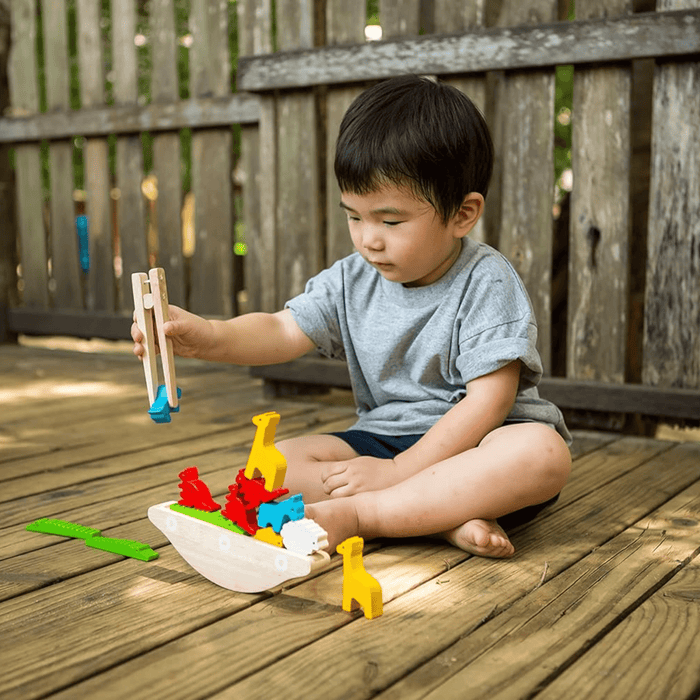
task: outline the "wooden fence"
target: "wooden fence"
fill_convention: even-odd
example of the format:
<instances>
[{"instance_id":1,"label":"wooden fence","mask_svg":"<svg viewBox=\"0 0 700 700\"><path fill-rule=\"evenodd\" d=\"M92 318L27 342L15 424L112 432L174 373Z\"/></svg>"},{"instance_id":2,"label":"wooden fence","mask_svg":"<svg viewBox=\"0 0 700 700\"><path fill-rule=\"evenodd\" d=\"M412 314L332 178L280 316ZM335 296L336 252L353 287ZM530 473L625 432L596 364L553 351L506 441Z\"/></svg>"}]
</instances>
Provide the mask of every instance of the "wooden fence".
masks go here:
<instances>
[{"instance_id":1,"label":"wooden fence","mask_svg":"<svg viewBox=\"0 0 700 700\"><path fill-rule=\"evenodd\" d=\"M155 133L153 159L158 182L158 263L166 267L172 300L203 314L232 315L241 281L232 258L234 218L246 223L245 285L251 309L273 311L302 289L308 277L352 250L330 165L337 126L350 101L371 81L406 72L437 75L467 92L488 118L499 154L485 220L474 235L504 251L520 272L533 299L540 327L540 350L550 378L543 386L562 406L700 419L700 0L576 0L576 21L561 21L561 0L385 0L379 3L383 41L365 42L366 3L343 0L276 0L274 19L270 0L238 0L237 93L231 93L226 0L191 0L190 100L177 100L173 0L150 0L153 60L152 104L141 106L136 102L135 0L112 0L115 105L105 105L96 0L77 0L78 42L82 110L68 111L64 0L42 0L48 111L39 115L35 58L37 0L12 0L11 117L0 120L0 142L13 144L17 187L17 221L23 288L7 314L11 331L117 336L124 333L131 304L120 278L148 266L141 186L143 173L139 132ZM555 65L574 64L572 191L558 220L553 218ZM71 187L69 138L84 135L91 262L87 276L79 270ZM185 260L181 244L178 128L193 128L193 187L196 205L194 254ZM346 383L342 369L310 361L265 372L272 382L295 376L300 382ZM233 212L231 128L241 123L241 157L237 165L243 184L243 211ZM48 236L41 194L39 144L49 139L51 176ZM122 277L115 277L110 218L110 190L116 188ZM116 171L110 183L107 161L107 136L117 134Z\"/></svg>"}]
</instances>

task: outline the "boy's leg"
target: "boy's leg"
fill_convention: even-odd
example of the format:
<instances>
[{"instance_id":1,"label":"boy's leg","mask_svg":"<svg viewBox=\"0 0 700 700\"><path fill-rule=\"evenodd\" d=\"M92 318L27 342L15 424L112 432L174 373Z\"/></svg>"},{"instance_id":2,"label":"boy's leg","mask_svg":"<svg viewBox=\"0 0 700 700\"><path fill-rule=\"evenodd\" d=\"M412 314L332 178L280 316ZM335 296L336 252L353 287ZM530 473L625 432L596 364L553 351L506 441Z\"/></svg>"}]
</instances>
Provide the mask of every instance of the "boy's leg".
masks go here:
<instances>
[{"instance_id":1,"label":"boy's leg","mask_svg":"<svg viewBox=\"0 0 700 700\"><path fill-rule=\"evenodd\" d=\"M309 435L281 441L275 445L284 456L287 462L287 472L285 477L284 486L292 494L302 493L305 503L312 503L325 500L331 498L323 491L322 472L325 463L349 460L360 455L343 440L334 435Z\"/></svg>"},{"instance_id":2,"label":"boy's leg","mask_svg":"<svg viewBox=\"0 0 700 700\"><path fill-rule=\"evenodd\" d=\"M507 556L511 551L505 551L498 526L493 522L498 518L527 506L547 501L558 493L566 482L570 469L571 460L568 446L554 429L536 423L523 423L501 427L486 436L479 446L425 469L412 477L385 490L361 493L345 498L333 499L307 507L307 514L328 531L330 551L341 541L355 534L369 539L376 537L406 537L449 532L449 540L463 549L487 556Z\"/></svg>"}]
</instances>

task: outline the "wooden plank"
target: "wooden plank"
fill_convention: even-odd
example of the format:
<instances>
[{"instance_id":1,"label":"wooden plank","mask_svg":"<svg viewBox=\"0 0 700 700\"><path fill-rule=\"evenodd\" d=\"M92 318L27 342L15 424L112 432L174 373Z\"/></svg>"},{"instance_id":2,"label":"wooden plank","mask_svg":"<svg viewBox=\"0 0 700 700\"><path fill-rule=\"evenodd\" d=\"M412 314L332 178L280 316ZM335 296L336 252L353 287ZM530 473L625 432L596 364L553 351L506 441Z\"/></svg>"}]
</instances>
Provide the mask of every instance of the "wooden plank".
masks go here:
<instances>
[{"instance_id":1,"label":"wooden plank","mask_svg":"<svg viewBox=\"0 0 700 700\"><path fill-rule=\"evenodd\" d=\"M277 235L275 255L277 290L275 305L279 310L289 298L302 292L308 279L324 267L322 232L320 226L323 203L320 195L319 124L315 94L309 90L279 95L276 104L277 129L276 134L277 151L276 174L277 184L276 201L272 206L276 214L276 227ZM313 2L298 3L294 0L282 0L277 3L278 46L282 50L314 46L315 16Z\"/></svg>"},{"instance_id":2,"label":"wooden plank","mask_svg":"<svg viewBox=\"0 0 700 700\"><path fill-rule=\"evenodd\" d=\"M408 36L418 36L420 29L420 0L380 0L379 8L383 39L391 39Z\"/></svg>"},{"instance_id":3,"label":"wooden plank","mask_svg":"<svg viewBox=\"0 0 700 700\"><path fill-rule=\"evenodd\" d=\"M241 156L238 166L243 182L243 206L242 219L245 229L246 256L244 262L245 287L248 299L248 311L275 311L274 305L274 257L271 257L275 241L274 214L263 210L262 204L264 191L274 202L276 189L275 169L273 165L275 148L268 143L269 138L274 145L274 97L260 96L266 116L265 120L266 126L244 126L241 135ZM238 3L238 43L240 56L272 53L272 17L271 0L245 0ZM263 144L265 144L265 158L268 162L268 169L263 170Z\"/></svg>"},{"instance_id":4,"label":"wooden plank","mask_svg":"<svg viewBox=\"0 0 700 700\"><path fill-rule=\"evenodd\" d=\"M186 282L183 250L181 210L182 206L181 153L179 133L167 134L155 134L153 140L153 171L157 179L158 195L155 206L158 236L158 262L166 269L170 302L180 306L186 306ZM177 71L177 41L173 0L154 0L151 4L150 14L153 67L151 81L151 95L154 105L167 109L178 102L179 94Z\"/></svg>"},{"instance_id":5,"label":"wooden plank","mask_svg":"<svg viewBox=\"0 0 700 700\"><path fill-rule=\"evenodd\" d=\"M136 272L143 272L149 268L147 250L143 195L141 191L143 176L143 148L139 134L119 136L116 146L116 185L119 195L116 205L117 227L122 267L117 308L129 313L133 308L133 298L131 290L131 275ZM111 6L112 26L112 48L114 67L114 97L117 104L136 104L138 97L138 71L136 50L134 39L136 32L136 8L134 0L112 0Z\"/></svg>"},{"instance_id":6,"label":"wooden plank","mask_svg":"<svg viewBox=\"0 0 700 700\"><path fill-rule=\"evenodd\" d=\"M341 195L334 172L335 147L341 120L351 103L362 91L362 87L337 87L328 90L326 98L325 124L326 142L325 178L326 200L326 244L325 265L330 266L336 261L352 253L354 249L348 230L346 213L338 207ZM326 45L338 45L363 42L366 22L366 7L361 3L348 3L343 0L332 0L326 3ZM386 17L393 5L385 2L382 8L382 16Z\"/></svg>"},{"instance_id":7,"label":"wooden plank","mask_svg":"<svg viewBox=\"0 0 700 700\"><path fill-rule=\"evenodd\" d=\"M554 71L509 72L503 83L496 108L496 147L501 162L500 193L500 231L497 247L511 261L528 290L538 324L538 347L545 373L551 373L551 269L553 234L554 146L553 132L555 79ZM530 23L556 20L558 10L556 0L530 0L520 3L507 3L498 21L500 25L512 26L518 22Z\"/></svg>"},{"instance_id":8,"label":"wooden plank","mask_svg":"<svg viewBox=\"0 0 700 700\"><path fill-rule=\"evenodd\" d=\"M697 270L700 253L700 164L696 156L700 149L700 132L691 126L700 123L700 62L657 63L654 82L651 186L649 219L644 340L643 379L645 383L669 387L700 388L700 275ZM668 15L676 8L700 8L700 0L659 0L660 17Z\"/></svg>"},{"instance_id":9,"label":"wooden plank","mask_svg":"<svg viewBox=\"0 0 700 700\"><path fill-rule=\"evenodd\" d=\"M48 289L47 245L42 212L43 202L39 146L18 146L15 150L18 236L21 256L23 289L21 297L25 306L46 309L49 301ZM35 3L31 0L19 0L13 3L11 19L11 47L8 70L10 97L13 108L27 114L38 113L39 105L36 60L36 30Z\"/></svg>"},{"instance_id":10,"label":"wooden plank","mask_svg":"<svg viewBox=\"0 0 700 700\"><path fill-rule=\"evenodd\" d=\"M687 681L698 678L700 650L696 636L684 626L675 626L675 634L649 635L648 627L640 625L637 634L657 643L646 644L630 628L643 613L634 610L638 601L648 597L671 576L675 578L651 599L661 599L666 588L684 590L678 581L693 581L681 567L694 553L697 546L700 484L696 482L675 498L557 576L442 653L378 697L383 700L424 698L433 700L462 697L466 686L474 697L512 698L525 697L546 686L541 698L621 697L620 672L628 678L622 682L629 697L668 698L668 694L650 692L649 687L668 692L673 673ZM693 600L669 600L669 608L687 609ZM685 640L688 656L679 653L677 643ZM662 627L679 622L664 614ZM659 679L658 684L645 675L648 670ZM634 657L624 662L619 657L626 652ZM576 659L589 647L594 647L577 663ZM639 682L636 693L629 687ZM546 685L560 671L562 675ZM606 634L603 643L595 643ZM671 647L669 635L676 641Z\"/></svg>"},{"instance_id":11,"label":"wooden plank","mask_svg":"<svg viewBox=\"0 0 700 700\"><path fill-rule=\"evenodd\" d=\"M112 243L110 184L107 140L98 138L87 138L84 149L85 175L87 196L86 209L89 222L89 237L90 271L88 277L87 308L92 311L113 311L115 306L114 252ZM77 0L78 20L78 44L81 102L83 107L103 106L104 101L104 84L100 19L100 4L94 0Z\"/></svg>"},{"instance_id":12,"label":"wooden plank","mask_svg":"<svg viewBox=\"0 0 700 700\"><path fill-rule=\"evenodd\" d=\"M632 384L616 385L598 381L575 380L553 377L543 377L538 387L541 395L562 408L581 409L606 412L638 413L669 418L700 419L700 395L697 390L663 388ZM351 388L351 384L345 363L322 358L306 357L284 364L251 368L252 375L267 380L291 383Z\"/></svg>"},{"instance_id":13,"label":"wooden plank","mask_svg":"<svg viewBox=\"0 0 700 700\"><path fill-rule=\"evenodd\" d=\"M184 101L174 100L164 104L154 103L146 106L122 105L96 107L19 117L21 110L11 108L10 113L16 112L18 116L0 117L0 143L18 143L65 138L77 135L92 136L127 133L173 131L184 128L208 128L226 126L234 123L251 124L258 122L258 97L252 94L238 93L224 97L210 98L194 98ZM157 56L158 42L154 39L154 63Z\"/></svg>"},{"instance_id":14,"label":"wooden plank","mask_svg":"<svg viewBox=\"0 0 700 700\"><path fill-rule=\"evenodd\" d=\"M17 333L25 333L31 335L60 335L73 336L79 338L101 338L117 340L129 339L132 320L131 316L116 315L108 312L95 312L83 313L78 310L74 311L58 310L44 311L21 307L16 309L9 309L8 313L10 329Z\"/></svg>"},{"instance_id":15,"label":"wooden plank","mask_svg":"<svg viewBox=\"0 0 700 700\"><path fill-rule=\"evenodd\" d=\"M367 81L411 72L443 75L489 71L552 67L558 64L626 61L637 58L664 57L691 55L700 51L700 11L689 10L663 14L643 13L624 18L542 24L535 27L509 27L441 37L433 36L371 43L350 47L329 47L315 51L297 51L285 54L241 59L238 65L240 89L255 91L297 88L315 85Z\"/></svg>"},{"instance_id":16,"label":"wooden plank","mask_svg":"<svg viewBox=\"0 0 700 700\"><path fill-rule=\"evenodd\" d=\"M195 251L191 261L191 291L189 307L195 313L220 314L229 318L234 312L232 186L232 135L229 129L193 133L192 152L192 179L195 198ZM224 96L230 92L230 60L228 48L228 1L193 0L190 18L193 43L190 53L191 93L197 96Z\"/></svg>"},{"instance_id":17,"label":"wooden plank","mask_svg":"<svg viewBox=\"0 0 700 700\"><path fill-rule=\"evenodd\" d=\"M50 184L51 191L50 210L50 239L52 287L53 302L56 307L79 309L83 306L81 279L73 197L73 147L70 141L52 142L49 147ZM70 107L66 11L65 0L42 0L47 100L48 110L66 110Z\"/></svg>"},{"instance_id":18,"label":"wooden plank","mask_svg":"<svg viewBox=\"0 0 700 700\"><path fill-rule=\"evenodd\" d=\"M630 199L630 142L631 66L596 68L576 68L574 76L572 165L575 185L571 197L569 260L569 288L567 342L567 377L621 383L626 377L627 318L629 303L629 259L631 224ZM605 1L590 0L577 3L576 12L585 19L632 13L632 0Z\"/></svg>"},{"instance_id":19,"label":"wooden plank","mask_svg":"<svg viewBox=\"0 0 700 700\"><path fill-rule=\"evenodd\" d=\"M463 32L484 26L484 0L477 0L466 3L456 3L449 0L436 0L434 11L434 31L439 34L451 32ZM444 81L466 94L472 101L482 114L487 114L486 77L481 75L451 77ZM480 242L487 242L486 229L486 216L484 215L469 234L470 238ZM487 210L491 205L491 199L487 199Z\"/></svg>"},{"instance_id":20,"label":"wooden plank","mask_svg":"<svg viewBox=\"0 0 700 700\"><path fill-rule=\"evenodd\" d=\"M622 692L628 697L643 697L647 700L667 700L671 698L689 698L696 696L700 680L700 617L698 613L698 591L700 587L700 563L697 558L639 607L580 660L550 684L539 697L544 700L565 697L572 692L579 698L596 698L623 697Z\"/></svg>"}]
</instances>

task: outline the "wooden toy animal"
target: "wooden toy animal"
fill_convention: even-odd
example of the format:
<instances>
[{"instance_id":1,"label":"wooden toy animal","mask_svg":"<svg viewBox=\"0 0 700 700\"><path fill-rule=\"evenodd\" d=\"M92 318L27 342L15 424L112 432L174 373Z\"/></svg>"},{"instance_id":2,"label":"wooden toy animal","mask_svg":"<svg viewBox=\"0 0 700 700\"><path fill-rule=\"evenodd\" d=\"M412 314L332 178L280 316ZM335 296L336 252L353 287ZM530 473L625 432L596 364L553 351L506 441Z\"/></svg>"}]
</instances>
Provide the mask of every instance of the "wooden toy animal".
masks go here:
<instances>
[{"instance_id":1,"label":"wooden toy animal","mask_svg":"<svg viewBox=\"0 0 700 700\"><path fill-rule=\"evenodd\" d=\"M362 607L366 618L371 619L383 613L382 592L381 586L376 579L365 571L362 555L364 542L362 538L356 536L347 539L337 546L337 552L343 555L343 592L342 609L348 612L353 610L353 601Z\"/></svg>"},{"instance_id":2,"label":"wooden toy animal","mask_svg":"<svg viewBox=\"0 0 700 700\"><path fill-rule=\"evenodd\" d=\"M285 458L274 445L275 432L280 419L280 413L272 411L252 417L252 421L258 427L255 436L244 474L249 479L253 479L257 470L265 480L265 489L270 492L282 487L286 473L287 465Z\"/></svg>"}]
</instances>

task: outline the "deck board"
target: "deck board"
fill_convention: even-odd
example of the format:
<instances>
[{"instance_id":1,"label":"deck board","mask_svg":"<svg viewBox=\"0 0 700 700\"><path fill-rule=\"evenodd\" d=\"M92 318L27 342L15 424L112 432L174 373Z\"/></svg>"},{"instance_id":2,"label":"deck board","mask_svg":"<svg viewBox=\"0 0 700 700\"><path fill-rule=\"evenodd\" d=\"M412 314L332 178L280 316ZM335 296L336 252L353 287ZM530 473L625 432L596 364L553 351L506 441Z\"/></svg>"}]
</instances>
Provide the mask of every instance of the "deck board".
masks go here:
<instances>
[{"instance_id":1,"label":"deck board","mask_svg":"<svg viewBox=\"0 0 700 700\"><path fill-rule=\"evenodd\" d=\"M513 532L517 555L506 562L471 557L441 542L424 539L367 543L364 566L383 584L384 615L374 620L341 611L342 570L337 555L327 571L261 594L239 594L216 587L193 571L145 516L148 506L177 497L178 471L195 463L218 501L246 461L254 433L252 415L273 409L282 413L278 437L340 429L353 423L354 410L345 395L270 402L245 370L178 359L178 383L183 389L182 409L169 426L157 426L148 419L142 370L133 357L118 353L84 353L0 345L0 656L3 660L0 694L3 698L187 698L422 698L621 697L696 698L700 689L700 568L700 445L588 431L575 434L573 474L559 501L537 520ZM55 517L101 529L105 535L148 542L161 556L148 564L86 547L79 541L25 531L26 524L40 517Z\"/></svg>"}]
</instances>

